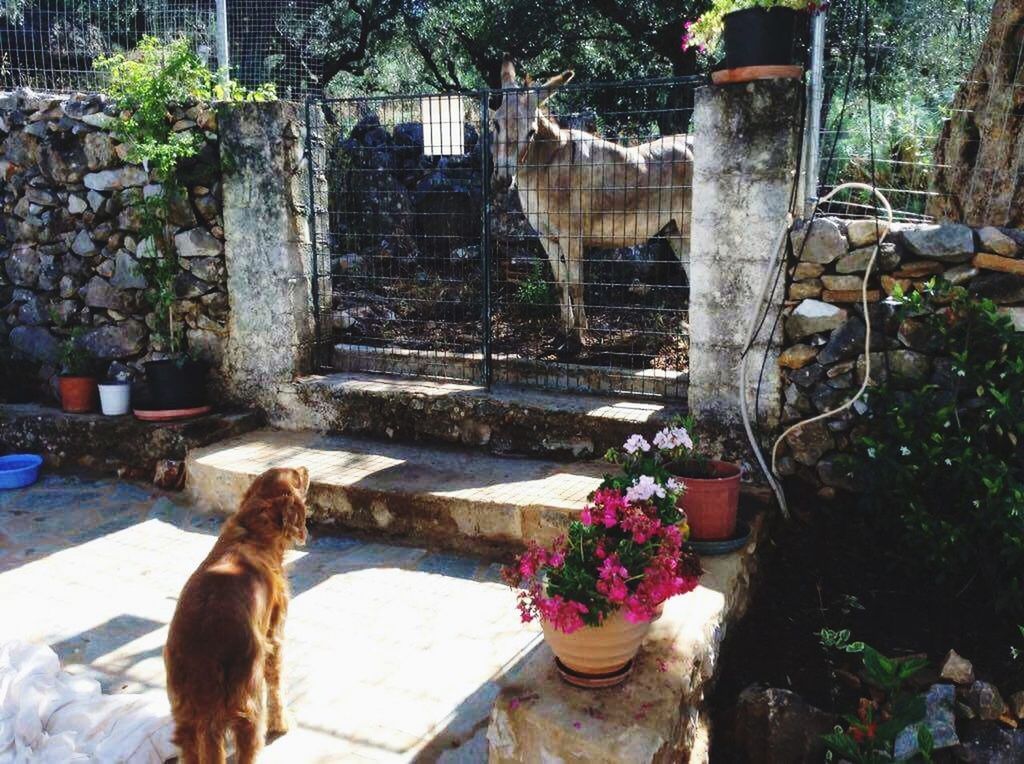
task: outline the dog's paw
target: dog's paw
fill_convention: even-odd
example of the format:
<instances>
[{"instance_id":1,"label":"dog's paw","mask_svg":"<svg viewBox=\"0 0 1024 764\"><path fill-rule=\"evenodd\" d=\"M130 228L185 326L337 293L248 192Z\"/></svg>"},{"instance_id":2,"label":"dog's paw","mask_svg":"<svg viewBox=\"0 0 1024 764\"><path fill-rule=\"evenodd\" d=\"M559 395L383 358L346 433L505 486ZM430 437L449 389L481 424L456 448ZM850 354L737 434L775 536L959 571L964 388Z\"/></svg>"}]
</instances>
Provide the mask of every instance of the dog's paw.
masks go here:
<instances>
[{"instance_id":1,"label":"dog's paw","mask_svg":"<svg viewBox=\"0 0 1024 764\"><path fill-rule=\"evenodd\" d=\"M287 733L294 724L294 720L291 714L286 710L282 710L281 712L268 718L268 723L267 730L269 735L274 736L279 736Z\"/></svg>"}]
</instances>

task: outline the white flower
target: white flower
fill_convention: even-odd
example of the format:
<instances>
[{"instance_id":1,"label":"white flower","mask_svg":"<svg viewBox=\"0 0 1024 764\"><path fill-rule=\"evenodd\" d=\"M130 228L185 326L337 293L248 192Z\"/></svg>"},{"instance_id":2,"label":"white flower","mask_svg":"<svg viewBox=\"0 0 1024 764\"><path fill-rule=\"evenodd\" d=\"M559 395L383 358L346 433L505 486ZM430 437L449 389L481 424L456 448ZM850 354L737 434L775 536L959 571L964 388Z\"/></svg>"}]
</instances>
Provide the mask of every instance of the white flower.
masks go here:
<instances>
[{"instance_id":1,"label":"white flower","mask_svg":"<svg viewBox=\"0 0 1024 764\"><path fill-rule=\"evenodd\" d=\"M693 447L693 442L687 430L681 427L667 427L655 434L654 441L654 445L658 448L664 450L674 450L681 447L691 451Z\"/></svg>"},{"instance_id":2,"label":"white flower","mask_svg":"<svg viewBox=\"0 0 1024 764\"><path fill-rule=\"evenodd\" d=\"M906 446L901 446L900 451L901 455L904 456L908 456L911 454L911 450Z\"/></svg>"},{"instance_id":3,"label":"white flower","mask_svg":"<svg viewBox=\"0 0 1024 764\"><path fill-rule=\"evenodd\" d=\"M673 478L669 478L666 482L665 487L669 492L674 493L680 493L684 491L684 486Z\"/></svg>"},{"instance_id":4,"label":"white flower","mask_svg":"<svg viewBox=\"0 0 1024 764\"><path fill-rule=\"evenodd\" d=\"M663 499L666 495L664 487L657 483L653 477L648 475L641 475L627 490L625 496L626 500L632 503L644 502L650 500L653 495Z\"/></svg>"},{"instance_id":5,"label":"white flower","mask_svg":"<svg viewBox=\"0 0 1024 764\"><path fill-rule=\"evenodd\" d=\"M867 454L869 458L873 458L872 459L876 457L876 451L874 447L869 447L867 450Z\"/></svg>"},{"instance_id":6,"label":"white flower","mask_svg":"<svg viewBox=\"0 0 1024 764\"><path fill-rule=\"evenodd\" d=\"M950 458L946 458L944 461L946 465L951 466L952 466L952 462Z\"/></svg>"},{"instance_id":7,"label":"white flower","mask_svg":"<svg viewBox=\"0 0 1024 764\"><path fill-rule=\"evenodd\" d=\"M634 434L627 439L623 445L623 449L629 454L634 454L638 451L646 452L650 450L650 444L641 434Z\"/></svg>"}]
</instances>

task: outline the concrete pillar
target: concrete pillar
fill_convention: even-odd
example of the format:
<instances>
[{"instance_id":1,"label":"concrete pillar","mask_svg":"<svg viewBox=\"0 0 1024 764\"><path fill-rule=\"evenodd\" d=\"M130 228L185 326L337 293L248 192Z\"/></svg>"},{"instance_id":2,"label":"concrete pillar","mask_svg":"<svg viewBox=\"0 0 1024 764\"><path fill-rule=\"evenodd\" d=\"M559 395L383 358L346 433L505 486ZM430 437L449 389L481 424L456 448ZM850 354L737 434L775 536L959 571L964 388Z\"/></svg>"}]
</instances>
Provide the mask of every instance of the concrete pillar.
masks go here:
<instances>
[{"instance_id":1,"label":"concrete pillar","mask_svg":"<svg viewBox=\"0 0 1024 764\"><path fill-rule=\"evenodd\" d=\"M278 389L311 369L314 346L313 253L308 216L310 200L310 168L304 157L306 146L305 105L284 102L225 104L218 109L223 175L223 208L227 278L230 311L225 359L228 394L232 399L269 410L275 407ZM313 110L314 153L323 152L320 109ZM324 200L322 175L314 178L314 196ZM321 277L330 273L322 267L327 252L321 248ZM322 155L315 165L322 174Z\"/></svg>"},{"instance_id":2,"label":"concrete pillar","mask_svg":"<svg viewBox=\"0 0 1024 764\"><path fill-rule=\"evenodd\" d=\"M694 117L694 156L691 257L689 405L704 430L733 458L748 452L740 418L739 362L754 306L760 293L791 204L799 146L802 82L795 80L770 80L739 85L703 87L697 90ZM759 409L761 421L773 427L778 421L781 402L781 382L777 363L782 325L772 337L769 333L784 296L784 279L774 294L773 312L757 338L750 367L751 402L765 352L769 355L762 380Z\"/></svg>"}]
</instances>

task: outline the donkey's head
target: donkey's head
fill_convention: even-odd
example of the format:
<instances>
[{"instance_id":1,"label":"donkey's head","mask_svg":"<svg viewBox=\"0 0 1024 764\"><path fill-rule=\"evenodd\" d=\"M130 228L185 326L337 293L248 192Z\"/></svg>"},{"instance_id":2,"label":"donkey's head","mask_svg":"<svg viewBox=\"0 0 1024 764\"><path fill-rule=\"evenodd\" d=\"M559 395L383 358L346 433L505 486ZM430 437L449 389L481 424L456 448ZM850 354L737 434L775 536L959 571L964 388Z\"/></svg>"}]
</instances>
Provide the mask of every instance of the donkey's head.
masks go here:
<instances>
[{"instance_id":1,"label":"donkey's head","mask_svg":"<svg viewBox=\"0 0 1024 764\"><path fill-rule=\"evenodd\" d=\"M506 56L503 62L501 72L502 87L504 91L501 106L496 110L490 110L494 173L493 177L495 185L506 188L514 181L518 165L524 157L539 129L538 116L542 114L541 108L557 88L569 82L574 77L574 71L567 70L534 87L527 76L524 87L533 89L520 91L513 62Z\"/></svg>"}]
</instances>

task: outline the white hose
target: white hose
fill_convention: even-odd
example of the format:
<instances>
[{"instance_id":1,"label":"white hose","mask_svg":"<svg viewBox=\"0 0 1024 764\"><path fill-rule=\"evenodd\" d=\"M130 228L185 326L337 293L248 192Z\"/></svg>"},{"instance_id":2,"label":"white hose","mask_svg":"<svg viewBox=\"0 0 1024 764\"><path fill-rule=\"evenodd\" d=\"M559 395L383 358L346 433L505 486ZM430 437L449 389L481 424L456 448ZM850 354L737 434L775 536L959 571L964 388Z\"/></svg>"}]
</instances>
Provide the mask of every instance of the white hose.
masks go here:
<instances>
[{"instance_id":1,"label":"white hose","mask_svg":"<svg viewBox=\"0 0 1024 764\"><path fill-rule=\"evenodd\" d=\"M844 183L835 188L819 200L818 207L841 191L848 189L858 189L868 191L878 198L885 210L887 219L883 230L876 230L876 239L872 254L866 267L862 287L862 301L866 329L864 350L865 362L864 380L858 392L841 406L791 426L776 439L772 451L771 470L767 465L761 448L753 431L749 415L747 393L747 368L748 354L755 341L761 319L761 313L770 297L775 269L786 265L778 260L785 257L785 239L790 231L792 217L788 214L786 223L774 249L775 257L768 267L761 295L756 304L740 363L740 408L743 425L754 454L776 497L783 515L788 519L789 511L784 491L778 477L776 462L778 446L789 434L812 422L828 418L850 407L862 396L870 382L870 346L871 326L867 297L867 287L882 239L893 223L892 208L885 196L874 187L861 183ZM808 227L813 221L807 220Z\"/></svg>"},{"instance_id":2,"label":"white hose","mask_svg":"<svg viewBox=\"0 0 1024 764\"><path fill-rule=\"evenodd\" d=\"M865 365L863 382L857 392L842 405L790 426L776 440L772 449L771 472L778 477L777 464L777 453L780 444L788 435L809 424L829 418L849 408L862 397L870 383L871 361L870 357L871 323L867 296L869 279L884 235L891 229L893 222L893 214L891 206L886 197L876 188L866 183L842 183L819 200L819 206L830 199L841 190L850 189L858 189L870 192L879 199L885 210L887 219L884 232L879 226L876 217L876 238L871 257L867 264L862 284L862 302L865 325L864 357Z\"/></svg>"}]
</instances>

